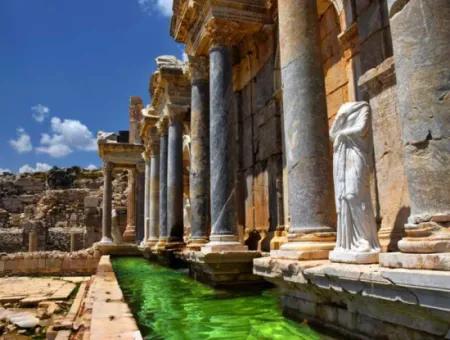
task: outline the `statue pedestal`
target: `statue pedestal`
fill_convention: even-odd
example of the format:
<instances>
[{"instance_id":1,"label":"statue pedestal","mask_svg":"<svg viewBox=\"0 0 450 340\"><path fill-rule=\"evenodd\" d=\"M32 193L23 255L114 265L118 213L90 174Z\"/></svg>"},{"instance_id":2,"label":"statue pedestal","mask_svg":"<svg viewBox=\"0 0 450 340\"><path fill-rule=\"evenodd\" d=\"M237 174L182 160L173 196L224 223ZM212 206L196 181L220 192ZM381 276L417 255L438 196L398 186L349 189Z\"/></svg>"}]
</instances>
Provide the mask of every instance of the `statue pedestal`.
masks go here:
<instances>
[{"instance_id":1,"label":"statue pedestal","mask_svg":"<svg viewBox=\"0 0 450 340\"><path fill-rule=\"evenodd\" d=\"M358 252L346 250L336 249L329 253L329 259L334 262L346 263L361 264L369 264L378 263L379 259L379 251L365 252Z\"/></svg>"}]
</instances>

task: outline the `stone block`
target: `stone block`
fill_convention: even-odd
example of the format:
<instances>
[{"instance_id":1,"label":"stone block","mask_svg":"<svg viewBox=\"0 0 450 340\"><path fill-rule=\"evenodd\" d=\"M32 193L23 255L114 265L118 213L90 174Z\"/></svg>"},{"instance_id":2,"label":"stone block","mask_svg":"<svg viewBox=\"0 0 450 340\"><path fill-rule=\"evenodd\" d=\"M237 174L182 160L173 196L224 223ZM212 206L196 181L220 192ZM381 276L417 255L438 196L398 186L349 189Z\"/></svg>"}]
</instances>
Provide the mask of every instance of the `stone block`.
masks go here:
<instances>
[{"instance_id":1,"label":"stone block","mask_svg":"<svg viewBox=\"0 0 450 340\"><path fill-rule=\"evenodd\" d=\"M281 153L281 122L280 117L276 116L272 116L268 121L255 130L254 140L255 150L255 160L258 161L267 160L270 156L275 155Z\"/></svg>"},{"instance_id":2,"label":"stone block","mask_svg":"<svg viewBox=\"0 0 450 340\"><path fill-rule=\"evenodd\" d=\"M368 70L375 67L383 62L388 57L392 56L392 48L387 44L386 39L386 34L388 33L381 29L373 34L363 42L361 44L360 54L361 66L361 72L364 73Z\"/></svg>"},{"instance_id":3,"label":"stone block","mask_svg":"<svg viewBox=\"0 0 450 340\"><path fill-rule=\"evenodd\" d=\"M253 166L254 162L253 139L253 120L251 116L248 118L244 118L243 122L242 139L242 165L245 170Z\"/></svg>"},{"instance_id":4,"label":"stone block","mask_svg":"<svg viewBox=\"0 0 450 340\"><path fill-rule=\"evenodd\" d=\"M252 111L254 114L264 107L270 101L273 96L274 92L274 76L273 72L274 64L273 58L270 58L265 64L258 73L252 82Z\"/></svg>"},{"instance_id":5,"label":"stone block","mask_svg":"<svg viewBox=\"0 0 450 340\"><path fill-rule=\"evenodd\" d=\"M382 14L381 8L382 4L380 0L374 0L376 1L371 1L370 5L366 7L364 11L360 14L357 20L358 24L359 37L362 41L366 40L369 36L383 28L383 22L381 14Z\"/></svg>"},{"instance_id":6,"label":"stone block","mask_svg":"<svg viewBox=\"0 0 450 340\"><path fill-rule=\"evenodd\" d=\"M258 163L255 167L253 192L254 208L255 228L268 230L269 226L270 218L269 213L268 180L269 182L267 169L263 167L262 163Z\"/></svg>"},{"instance_id":7,"label":"stone block","mask_svg":"<svg viewBox=\"0 0 450 340\"><path fill-rule=\"evenodd\" d=\"M450 253L421 254L411 254L396 252L392 253L384 253L380 254L380 265L384 267L393 268L418 269L435 270L450 271Z\"/></svg>"}]
</instances>

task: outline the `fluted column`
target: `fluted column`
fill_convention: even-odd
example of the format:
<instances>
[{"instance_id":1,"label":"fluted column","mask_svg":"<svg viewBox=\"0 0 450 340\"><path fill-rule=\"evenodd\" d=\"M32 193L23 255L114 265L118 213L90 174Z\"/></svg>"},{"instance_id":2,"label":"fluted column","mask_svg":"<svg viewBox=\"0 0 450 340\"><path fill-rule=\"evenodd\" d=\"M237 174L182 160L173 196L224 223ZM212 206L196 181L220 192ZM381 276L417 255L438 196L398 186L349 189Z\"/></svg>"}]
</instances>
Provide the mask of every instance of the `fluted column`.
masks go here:
<instances>
[{"instance_id":1,"label":"fluted column","mask_svg":"<svg viewBox=\"0 0 450 340\"><path fill-rule=\"evenodd\" d=\"M209 86L208 59L204 57L190 57L189 61L191 77L191 120L190 124L191 136L190 180L191 230L191 235L188 247L192 249L199 249L202 245L208 241L209 217L210 216L209 209Z\"/></svg>"},{"instance_id":2,"label":"fluted column","mask_svg":"<svg viewBox=\"0 0 450 340\"><path fill-rule=\"evenodd\" d=\"M160 135L160 165L159 198L159 237L157 245L157 249L163 249L167 243L168 239L167 216L167 171L168 149L168 120L167 116L163 116L158 123L158 131Z\"/></svg>"},{"instance_id":3,"label":"fluted column","mask_svg":"<svg viewBox=\"0 0 450 340\"><path fill-rule=\"evenodd\" d=\"M326 97L321 59L317 7L316 0L278 0L279 17L281 70L283 89L284 131L285 136L288 176L288 196L290 217L289 242L283 245L280 249L297 251L289 255L300 259L327 258L329 250L333 249L335 236L334 229L334 212L331 157L329 141Z\"/></svg>"},{"instance_id":4,"label":"fluted column","mask_svg":"<svg viewBox=\"0 0 450 340\"><path fill-rule=\"evenodd\" d=\"M388 3L394 53L398 98L406 174L411 205L411 213L405 226L406 236L398 244L400 250L405 253L448 253L439 255L441 259L431 256L428 262L425 257L415 256L394 258L393 263L402 263L406 266L416 266L421 268L450 270L450 141L450 97L448 92L450 75L450 2L446 0L415 0L403 1L393 0ZM438 266L447 263L446 268Z\"/></svg>"},{"instance_id":5,"label":"fluted column","mask_svg":"<svg viewBox=\"0 0 450 340\"><path fill-rule=\"evenodd\" d=\"M112 233L111 229L112 215L112 173L113 167L111 163L105 161L103 168L103 175L104 179L103 190L103 196L102 227L102 238L100 243L112 243Z\"/></svg>"},{"instance_id":6,"label":"fluted column","mask_svg":"<svg viewBox=\"0 0 450 340\"><path fill-rule=\"evenodd\" d=\"M234 123L235 119L232 107L233 100L232 75L231 43L219 24L212 23L210 27L213 43L209 51L210 65L209 69L210 73L210 169L211 225L210 242L201 249L205 252L228 250L247 250L246 246L241 245L239 241L237 227L236 187L236 155Z\"/></svg>"},{"instance_id":7,"label":"fluted column","mask_svg":"<svg viewBox=\"0 0 450 340\"><path fill-rule=\"evenodd\" d=\"M144 237L141 244L144 245L147 241L149 237L149 228L150 230L149 221L150 199L150 188L151 166L151 161L148 153L144 151L143 156L145 163L145 174L144 197Z\"/></svg>"},{"instance_id":8,"label":"fluted column","mask_svg":"<svg viewBox=\"0 0 450 340\"><path fill-rule=\"evenodd\" d=\"M168 138L168 157L167 180L167 219L169 240L168 247L178 246L183 244L183 234L184 230L183 215L183 127L182 122L188 107L171 104L168 104L169 121Z\"/></svg>"},{"instance_id":9,"label":"fluted column","mask_svg":"<svg viewBox=\"0 0 450 340\"><path fill-rule=\"evenodd\" d=\"M136 182L137 172L136 168L128 170L128 186L127 209L127 224L126 229L123 235L123 239L125 242L134 243L136 238Z\"/></svg>"}]
</instances>

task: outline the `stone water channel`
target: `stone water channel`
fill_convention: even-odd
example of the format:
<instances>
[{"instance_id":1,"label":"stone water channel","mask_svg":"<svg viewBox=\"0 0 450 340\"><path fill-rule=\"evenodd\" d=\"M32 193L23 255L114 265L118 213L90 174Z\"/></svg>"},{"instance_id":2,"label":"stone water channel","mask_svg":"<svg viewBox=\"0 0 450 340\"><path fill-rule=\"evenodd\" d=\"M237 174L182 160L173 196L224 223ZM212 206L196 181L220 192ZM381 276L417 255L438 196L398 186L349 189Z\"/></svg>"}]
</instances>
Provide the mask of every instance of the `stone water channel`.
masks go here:
<instances>
[{"instance_id":1,"label":"stone water channel","mask_svg":"<svg viewBox=\"0 0 450 340\"><path fill-rule=\"evenodd\" d=\"M184 271L174 270L151 263L141 258L122 257L113 259L113 267L125 297L136 319L140 329L145 339L231 339L235 340L244 339L333 339L314 330L308 324L299 324L284 317L278 304L278 295L276 290L272 289L262 291L242 292L215 289L189 278Z\"/></svg>"}]
</instances>

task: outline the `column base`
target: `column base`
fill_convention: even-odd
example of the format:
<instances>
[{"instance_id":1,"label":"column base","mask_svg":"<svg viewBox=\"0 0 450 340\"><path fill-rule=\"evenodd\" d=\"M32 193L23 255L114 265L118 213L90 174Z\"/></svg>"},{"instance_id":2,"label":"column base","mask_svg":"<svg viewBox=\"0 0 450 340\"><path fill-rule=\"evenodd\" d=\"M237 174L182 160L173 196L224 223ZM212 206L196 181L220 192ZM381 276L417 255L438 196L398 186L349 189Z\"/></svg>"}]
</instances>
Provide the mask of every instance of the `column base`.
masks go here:
<instances>
[{"instance_id":1,"label":"column base","mask_svg":"<svg viewBox=\"0 0 450 340\"><path fill-rule=\"evenodd\" d=\"M267 285L264 279L253 274L253 260L261 256L260 252L256 251L235 251L237 250L204 253L202 248L202 251L190 252L188 259L190 275L197 280L216 287L249 286L255 289L260 285Z\"/></svg>"},{"instance_id":2,"label":"column base","mask_svg":"<svg viewBox=\"0 0 450 340\"><path fill-rule=\"evenodd\" d=\"M165 249L165 247L168 242L168 238L163 238L165 239L159 239L157 243L154 248L158 251L161 250Z\"/></svg>"},{"instance_id":3,"label":"column base","mask_svg":"<svg viewBox=\"0 0 450 340\"><path fill-rule=\"evenodd\" d=\"M355 252L350 250L340 249L335 249L329 253L329 257L330 261L335 262L345 263L360 264L371 264L378 263L379 259L379 251L365 252Z\"/></svg>"},{"instance_id":4,"label":"column base","mask_svg":"<svg viewBox=\"0 0 450 340\"><path fill-rule=\"evenodd\" d=\"M152 249L158 244L159 240L157 239L149 239L144 243L144 247Z\"/></svg>"},{"instance_id":5,"label":"column base","mask_svg":"<svg viewBox=\"0 0 450 340\"><path fill-rule=\"evenodd\" d=\"M167 250L179 250L185 247L185 243L181 241L168 241L165 246L164 249Z\"/></svg>"},{"instance_id":6,"label":"column base","mask_svg":"<svg viewBox=\"0 0 450 340\"><path fill-rule=\"evenodd\" d=\"M244 252L248 250L248 248L246 245L242 245L239 241L238 236L234 235L210 235L210 241L202 247L200 251L203 253L226 252Z\"/></svg>"},{"instance_id":7,"label":"column base","mask_svg":"<svg viewBox=\"0 0 450 340\"><path fill-rule=\"evenodd\" d=\"M279 250L274 250L270 252L270 256L276 258L281 258L295 260L315 260L328 259L330 251L331 251L335 248L336 232L319 232L315 233L298 235L300 234L288 234L288 242L282 245Z\"/></svg>"},{"instance_id":8,"label":"column base","mask_svg":"<svg viewBox=\"0 0 450 340\"><path fill-rule=\"evenodd\" d=\"M205 238L192 238L188 240L187 247L188 249L194 251L198 251L204 246L208 243L208 240L205 236Z\"/></svg>"},{"instance_id":9,"label":"column base","mask_svg":"<svg viewBox=\"0 0 450 340\"><path fill-rule=\"evenodd\" d=\"M277 230L276 230L273 238L271 239L270 244L270 250L278 250L280 249L282 245L286 244L288 241L287 234L284 229L279 229Z\"/></svg>"},{"instance_id":10,"label":"column base","mask_svg":"<svg viewBox=\"0 0 450 340\"><path fill-rule=\"evenodd\" d=\"M113 244L113 240L111 238L104 236L103 236L101 240L97 243L100 244Z\"/></svg>"},{"instance_id":11,"label":"column base","mask_svg":"<svg viewBox=\"0 0 450 340\"><path fill-rule=\"evenodd\" d=\"M441 223L433 221L428 221L415 224L409 224L405 225L406 236L398 242L398 247L401 252L406 253L426 254L429 253L445 253L450 252L450 229L448 225L450 222L446 221L441 224ZM448 220L448 215L444 217Z\"/></svg>"},{"instance_id":12,"label":"column base","mask_svg":"<svg viewBox=\"0 0 450 340\"><path fill-rule=\"evenodd\" d=\"M135 243L136 239L136 227L134 226L127 226L123 234L123 241L129 243Z\"/></svg>"},{"instance_id":13,"label":"column base","mask_svg":"<svg viewBox=\"0 0 450 340\"><path fill-rule=\"evenodd\" d=\"M394 253L380 253L379 260L380 266L384 267L393 268L416 269L436 270L443 271L450 271L450 252L443 253L429 254L409 254L398 252Z\"/></svg>"}]
</instances>

